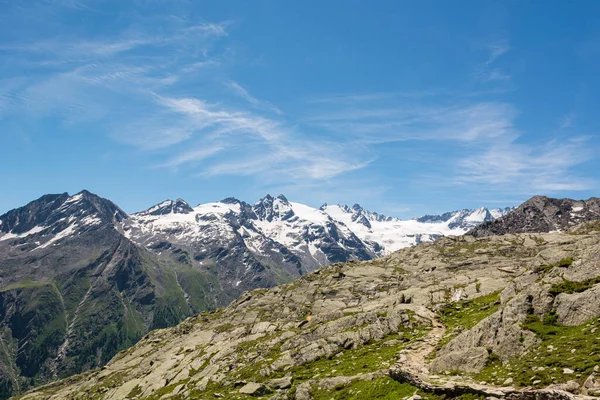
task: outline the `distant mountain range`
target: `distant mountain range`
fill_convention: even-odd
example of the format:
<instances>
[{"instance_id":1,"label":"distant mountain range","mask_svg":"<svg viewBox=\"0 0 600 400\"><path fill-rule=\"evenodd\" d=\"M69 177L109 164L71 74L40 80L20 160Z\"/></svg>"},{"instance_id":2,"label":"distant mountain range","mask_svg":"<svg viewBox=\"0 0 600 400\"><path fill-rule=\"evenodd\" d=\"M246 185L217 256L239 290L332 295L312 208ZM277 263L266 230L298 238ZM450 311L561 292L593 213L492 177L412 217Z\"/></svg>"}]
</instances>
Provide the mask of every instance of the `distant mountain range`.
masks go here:
<instances>
[{"instance_id":1,"label":"distant mountain range","mask_svg":"<svg viewBox=\"0 0 600 400\"><path fill-rule=\"evenodd\" d=\"M289 201L283 196L266 196L252 205L233 198L193 207L181 199L165 201L144 211L129 215L112 202L85 191L72 196L68 194L46 195L24 206L0 216L0 334L3 344L0 348L0 397L61 377L102 365L118 351L132 345L149 330L173 325L194 313L228 304L244 291L272 286L290 281L327 264L355 260L366 260L445 235L460 235L478 225L509 213L511 208L462 210L410 220L402 220L368 211L359 206L324 205L319 209Z\"/></svg>"}]
</instances>

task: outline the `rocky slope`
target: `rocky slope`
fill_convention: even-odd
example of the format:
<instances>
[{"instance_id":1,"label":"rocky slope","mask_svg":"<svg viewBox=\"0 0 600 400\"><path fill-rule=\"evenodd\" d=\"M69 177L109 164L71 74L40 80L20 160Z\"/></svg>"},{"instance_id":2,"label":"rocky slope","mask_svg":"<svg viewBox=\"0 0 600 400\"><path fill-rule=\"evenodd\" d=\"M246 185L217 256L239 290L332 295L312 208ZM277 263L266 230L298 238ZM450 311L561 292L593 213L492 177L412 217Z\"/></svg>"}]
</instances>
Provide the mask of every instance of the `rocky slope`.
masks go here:
<instances>
[{"instance_id":1,"label":"rocky slope","mask_svg":"<svg viewBox=\"0 0 600 400\"><path fill-rule=\"evenodd\" d=\"M511 233L566 231L571 227L586 221L600 219L600 199L593 197L587 200L558 199L541 196L535 196L528 200L513 211L497 219L486 222L472 229L468 234L477 237L481 237L493 235L501 235Z\"/></svg>"},{"instance_id":2,"label":"rocky slope","mask_svg":"<svg viewBox=\"0 0 600 400\"><path fill-rule=\"evenodd\" d=\"M173 325L193 313L177 280L177 271L191 281L204 279L204 273L182 267L178 269L165 267L150 251L131 242L119 232L118 228L129 217L113 203L85 191L75 195L48 195L0 217L0 338L0 398L49 380L75 373L104 364L120 350L132 345L149 330ZM204 293L198 289L189 302L199 302Z\"/></svg>"},{"instance_id":3,"label":"rocky slope","mask_svg":"<svg viewBox=\"0 0 600 400\"><path fill-rule=\"evenodd\" d=\"M514 234L479 238L469 236L445 238L402 250L378 260L335 264L307 275L290 284L248 292L224 309L191 317L176 327L152 332L130 349L119 354L104 368L43 387L18 398L24 399L194 399L267 397L277 399L416 398L416 394L433 399L450 398L567 399L600 393L600 382L596 377L600 363L600 348L597 340L600 312L600 233L593 223L569 233Z\"/></svg>"},{"instance_id":4,"label":"rocky slope","mask_svg":"<svg viewBox=\"0 0 600 400\"><path fill-rule=\"evenodd\" d=\"M335 218L329 213L289 201L284 196L267 196L253 205L232 198L192 207L183 200L166 201L140 213L128 215L112 202L85 191L72 196L66 194L48 195L0 216L0 368L0 399L48 381L102 365L120 350L132 345L149 330L174 325L192 314L228 304L246 290L270 287L295 279L322 266L335 262L370 259L396 248L445 234L464 231L464 227L447 228L449 219L433 222L402 221L366 211L358 206L340 209ZM381 246L376 240L378 236L386 238ZM420 229L430 233L419 236Z\"/></svg>"}]
</instances>

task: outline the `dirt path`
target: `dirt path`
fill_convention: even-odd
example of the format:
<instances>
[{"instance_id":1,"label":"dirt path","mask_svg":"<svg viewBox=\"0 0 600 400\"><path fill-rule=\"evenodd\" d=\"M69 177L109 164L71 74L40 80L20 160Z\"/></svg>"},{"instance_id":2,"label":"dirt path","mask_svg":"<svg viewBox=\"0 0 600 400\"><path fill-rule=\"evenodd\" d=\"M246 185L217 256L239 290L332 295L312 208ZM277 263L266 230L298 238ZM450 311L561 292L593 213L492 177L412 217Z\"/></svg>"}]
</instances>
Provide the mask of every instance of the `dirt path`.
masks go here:
<instances>
[{"instance_id":1,"label":"dirt path","mask_svg":"<svg viewBox=\"0 0 600 400\"><path fill-rule=\"evenodd\" d=\"M565 400L572 400L578 397L562 391L553 389L529 390L525 389L520 391L512 387L499 387L475 382L470 377L462 376L445 376L431 375L429 372L427 358L436 347L444 335L446 327L434 316L429 318L433 327L421 340L405 348L400 354L399 360L388 371L389 376L398 381L409 383L427 392L431 392L455 397L464 394L471 394L488 397L516 400L533 398Z\"/></svg>"},{"instance_id":2,"label":"dirt path","mask_svg":"<svg viewBox=\"0 0 600 400\"><path fill-rule=\"evenodd\" d=\"M421 374L429 374L426 357L433 352L445 333L446 327L435 317L432 318L429 318L433 327L420 341L408 346L401 351L400 357L396 365L401 366L413 372Z\"/></svg>"}]
</instances>

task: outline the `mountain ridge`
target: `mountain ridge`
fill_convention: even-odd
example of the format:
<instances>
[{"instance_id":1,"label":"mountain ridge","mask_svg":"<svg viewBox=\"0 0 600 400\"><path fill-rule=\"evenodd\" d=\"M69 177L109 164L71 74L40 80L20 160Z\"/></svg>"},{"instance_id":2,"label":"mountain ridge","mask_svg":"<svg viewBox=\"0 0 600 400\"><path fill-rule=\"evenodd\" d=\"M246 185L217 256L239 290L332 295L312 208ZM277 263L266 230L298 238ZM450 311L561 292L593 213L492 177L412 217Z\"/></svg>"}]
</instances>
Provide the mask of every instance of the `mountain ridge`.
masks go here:
<instances>
[{"instance_id":1,"label":"mountain ridge","mask_svg":"<svg viewBox=\"0 0 600 400\"><path fill-rule=\"evenodd\" d=\"M0 386L5 388L1 397L62 377L103 365L118 351L132 345L149 330L174 325L192 314L226 305L248 290L271 287L294 280L328 264L372 259L395 250L395 246L408 246L456 231L442 224L421 224L413 220L403 221L367 211L358 206L339 208L337 218L321 210L290 201L284 196L266 196L252 204L232 198L193 207L182 199L166 200L139 213L127 214L114 203L85 190L73 195L66 193L44 196L0 216L0 330L8 346L0 349ZM384 238L392 240L380 244L370 236L381 231L382 227L386 229ZM418 233L419 226L428 227L429 233Z\"/></svg>"},{"instance_id":2,"label":"mountain ridge","mask_svg":"<svg viewBox=\"0 0 600 400\"><path fill-rule=\"evenodd\" d=\"M566 231L571 227L580 223L600 218L600 198L592 197L586 200L575 200L566 198L560 199L551 198L544 196L533 196L511 212L493 221L487 221L467 233L472 236L481 237L511 233L545 232L556 231Z\"/></svg>"}]
</instances>

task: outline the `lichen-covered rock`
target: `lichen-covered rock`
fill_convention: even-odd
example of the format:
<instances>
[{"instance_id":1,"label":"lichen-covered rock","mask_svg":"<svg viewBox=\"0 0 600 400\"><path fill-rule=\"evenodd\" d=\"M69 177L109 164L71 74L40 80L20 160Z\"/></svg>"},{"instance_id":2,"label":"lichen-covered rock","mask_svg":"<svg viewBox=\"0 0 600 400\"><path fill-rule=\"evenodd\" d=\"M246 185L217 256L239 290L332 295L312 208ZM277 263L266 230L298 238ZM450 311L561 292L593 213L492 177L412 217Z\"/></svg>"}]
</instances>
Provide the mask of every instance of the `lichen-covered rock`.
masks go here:
<instances>
[{"instance_id":1,"label":"lichen-covered rock","mask_svg":"<svg viewBox=\"0 0 600 400\"><path fill-rule=\"evenodd\" d=\"M276 379L272 379L268 381L267 380L267 384L275 389L287 389L291 387L292 386L293 378L292 376L287 376L285 377Z\"/></svg>"},{"instance_id":2,"label":"lichen-covered rock","mask_svg":"<svg viewBox=\"0 0 600 400\"><path fill-rule=\"evenodd\" d=\"M562 293L557 296L555 302L555 307L559 322L565 325L579 325L590 319L600 315L600 284L599 284L581 293L576 293L570 294L566 293Z\"/></svg>"},{"instance_id":3,"label":"lichen-covered rock","mask_svg":"<svg viewBox=\"0 0 600 400\"><path fill-rule=\"evenodd\" d=\"M441 372L453 370L457 370L467 372L479 372L484 368L489 358L489 353L485 347L474 347L469 349L447 352L442 355L437 357L430 365L430 370L434 372Z\"/></svg>"},{"instance_id":4,"label":"lichen-covered rock","mask_svg":"<svg viewBox=\"0 0 600 400\"><path fill-rule=\"evenodd\" d=\"M253 396L263 396L269 394L273 392L271 388L264 384L254 382L250 382L245 385L239 389L239 393L248 395Z\"/></svg>"}]
</instances>

